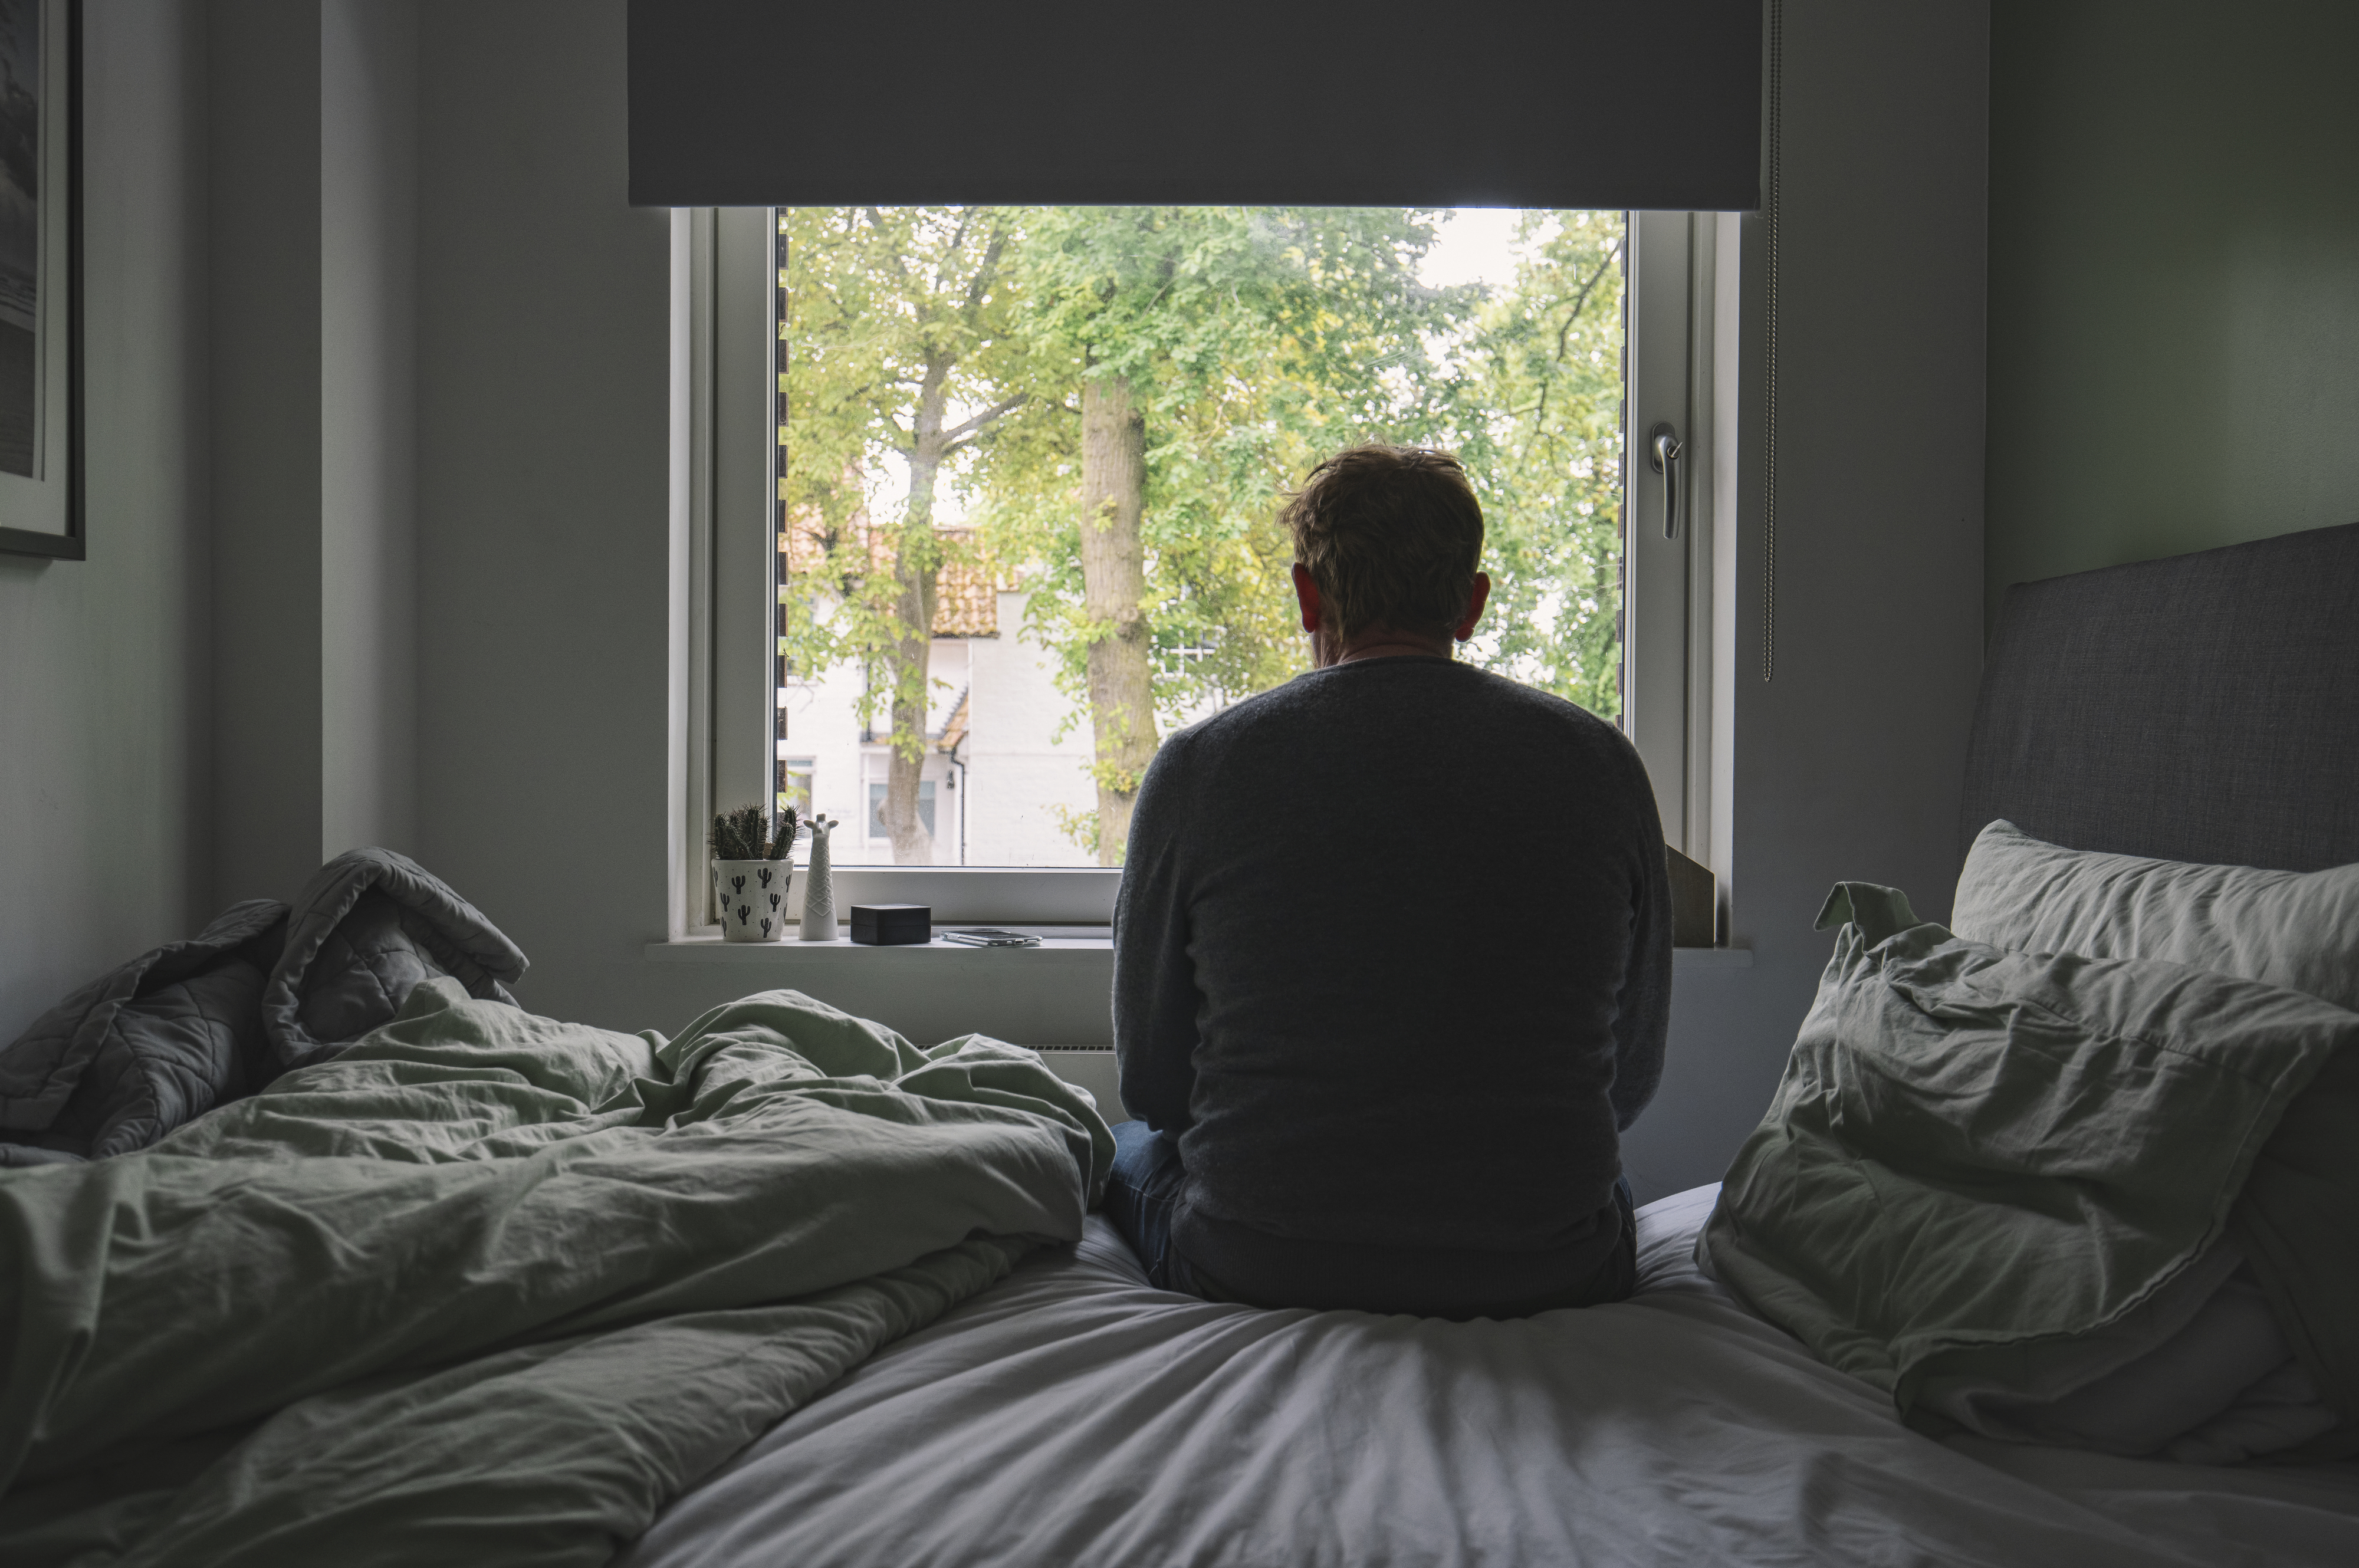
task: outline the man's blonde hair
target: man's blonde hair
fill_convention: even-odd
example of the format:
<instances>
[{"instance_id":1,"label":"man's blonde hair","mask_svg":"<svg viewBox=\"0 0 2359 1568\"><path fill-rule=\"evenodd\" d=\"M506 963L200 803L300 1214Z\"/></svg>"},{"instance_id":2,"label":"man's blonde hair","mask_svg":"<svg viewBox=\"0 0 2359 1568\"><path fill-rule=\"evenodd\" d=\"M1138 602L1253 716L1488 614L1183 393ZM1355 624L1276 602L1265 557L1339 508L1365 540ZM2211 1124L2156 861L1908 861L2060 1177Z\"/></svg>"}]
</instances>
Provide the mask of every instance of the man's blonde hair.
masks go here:
<instances>
[{"instance_id":1,"label":"man's blonde hair","mask_svg":"<svg viewBox=\"0 0 2359 1568\"><path fill-rule=\"evenodd\" d=\"M1374 626L1421 636L1451 637L1463 619L1473 591L1484 533L1482 509L1456 456L1440 450L1370 443L1348 449L1319 465L1287 502L1280 517L1292 535L1297 560L1306 567L1319 590L1322 624L1346 641Z\"/></svg>"}]
</instances>

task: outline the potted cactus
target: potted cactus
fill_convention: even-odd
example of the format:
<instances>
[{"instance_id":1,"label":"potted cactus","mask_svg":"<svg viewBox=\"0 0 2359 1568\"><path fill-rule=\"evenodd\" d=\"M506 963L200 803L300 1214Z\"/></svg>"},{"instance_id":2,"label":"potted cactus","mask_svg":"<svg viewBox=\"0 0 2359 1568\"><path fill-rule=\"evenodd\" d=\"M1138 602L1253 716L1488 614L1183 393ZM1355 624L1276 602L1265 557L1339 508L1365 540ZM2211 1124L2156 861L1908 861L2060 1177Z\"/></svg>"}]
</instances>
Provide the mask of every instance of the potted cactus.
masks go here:
<instances>
[{"instance_id":1,"label":"potted cactus","mask_svg":"<svg viewBox=\"0 0 2359 1568\"><path fill-rule=\"evenodd\" d=\"M769 815L758 805L747 805L716 815L708 841L713 855L713 888L724 940L732 942L780 941L787 923L787 898L793 869L789 856L798 830L797 813L789 807L781 813L773 837Z\"/></svg>"}]
</instances>

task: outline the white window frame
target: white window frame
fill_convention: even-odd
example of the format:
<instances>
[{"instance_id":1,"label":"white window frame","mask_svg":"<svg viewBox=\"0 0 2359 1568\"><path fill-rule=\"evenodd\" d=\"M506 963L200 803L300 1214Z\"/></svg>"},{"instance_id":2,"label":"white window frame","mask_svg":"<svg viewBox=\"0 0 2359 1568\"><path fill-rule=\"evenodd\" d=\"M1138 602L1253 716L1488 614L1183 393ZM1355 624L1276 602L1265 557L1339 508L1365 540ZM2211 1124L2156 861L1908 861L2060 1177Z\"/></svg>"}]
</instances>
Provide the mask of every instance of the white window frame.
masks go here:
<instances>
[{"instance_id":1,"label":"white window frame","mask_svg":"<svg viewBox=\"0 0 2359 1568\"><path fill-rule=\"evenodd\" d=\"M1727 866L1728 659L1733 651L1736 216L1729 214L1646 212L1629 214L1625 303L1625 723L1653 779L1667 842L1717 870ZM674 937L712 927L703 834L718 804L770 798L778 749L775 737L777 281L774 273L776 218L772 209L677 209L674 213L675 289L674 435L689 536L674 562L688 651L684 722L674 726L686 753L673 771L681 806ZM937 920L1085 927L1109 925L1120 871L1095 867L838 866L834 870L837 904L901 902L931 905ZM1685 441L1675 531L1662 538L1663 482L1647 461L1647 431L1668 422Z\"/></svg>"},{"instance_id":2,"label":"white window frame","mask_svg":"<svg viewBox=\"0 0 2359 1568\"><path fill-rule=\"evenodd\" d=\"M1737 421L1738 214L1640 211L1630 215L1625 348L1625 727L1647 765L1667 844L1721 874L1723 906L1730 857ZM1683 442L1673 532L1664 535L1665 483L1650 461L1650 432L1668 424Z\"/></svg>"}]
</instances>

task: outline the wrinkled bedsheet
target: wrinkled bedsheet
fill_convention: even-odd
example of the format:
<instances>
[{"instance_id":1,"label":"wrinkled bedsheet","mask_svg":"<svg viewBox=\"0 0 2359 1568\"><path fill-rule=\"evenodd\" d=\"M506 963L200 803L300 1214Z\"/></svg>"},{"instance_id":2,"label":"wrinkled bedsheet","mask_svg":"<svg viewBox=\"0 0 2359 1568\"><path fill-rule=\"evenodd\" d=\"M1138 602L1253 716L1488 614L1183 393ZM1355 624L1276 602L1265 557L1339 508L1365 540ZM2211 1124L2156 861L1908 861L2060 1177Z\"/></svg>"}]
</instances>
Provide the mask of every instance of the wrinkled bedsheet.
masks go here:
<instances>
[{"instance_id":1,"label":"wrinkled bedsheet","mask_svg":"<svg viewBox=\"0 0 2359 1568\"><path fill-rule=\"evenodd\" d=\"M673 1040L556 1023L435 977L415 987L397 1018L331 1062L299 1070L144 1150L106 1160L0 1171L0 1563L38 1564L601 1564L663 1503L869 1354L988 1285L1040 1241L1077 1237L1113 1149L1095 1109L1027 1052L971 1036L921 1052L897 1035L790 992L766 993L712 1011Z\"/></svg>"},{"instance_id":2,"label":"wrinkled bedsheet","mask_svg":"<svg viewBox=\"0 0 2359 1568\"><path fill-rule=\"evenodd\" d=\"M1464 1324L1347 1312L1265 1312L1155 1290L1109 1224L1094 1216L1079 1247L1036 1253L1003 1282L874 1358L665 1512L617 1568L1010 1568L1051 1563L1074 1568L1419 1568L1939 1563L2017 1568L2236 1564L2335 1568L2359 1561L2359 1465L2214 1469L1956 1437L1946 1443L1904 1427L1880 1392L1825 1365L1696 1271L1692 1242L1718 1192L1708 1186L1639 1212L1640 1294L1620 1305Z\"/></svg>"}]
</instances>

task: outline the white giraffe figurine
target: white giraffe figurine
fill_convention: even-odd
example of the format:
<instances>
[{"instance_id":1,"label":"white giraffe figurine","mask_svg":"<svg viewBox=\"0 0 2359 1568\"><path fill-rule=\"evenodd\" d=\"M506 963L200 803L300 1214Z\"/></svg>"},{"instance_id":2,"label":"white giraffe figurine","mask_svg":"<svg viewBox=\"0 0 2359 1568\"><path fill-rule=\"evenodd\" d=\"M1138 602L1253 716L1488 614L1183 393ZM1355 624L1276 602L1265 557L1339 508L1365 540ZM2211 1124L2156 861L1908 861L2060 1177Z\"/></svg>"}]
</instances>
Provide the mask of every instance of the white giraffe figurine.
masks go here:
<instances>
[{"instance_id":1,"label":"white giraffe figurine","mask_svg":"<svg viewBox=\"0 0 2359 1568\"><path fill-rule=\"evenodd\" d=\"M829 844L830 832L841 822L814 812L806 824L811 843L804 886L804 901L799 934L802 941L834 941L838 933Z\"/></svg>"}]
</instances>

